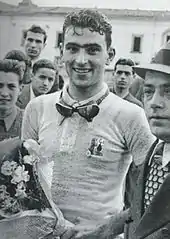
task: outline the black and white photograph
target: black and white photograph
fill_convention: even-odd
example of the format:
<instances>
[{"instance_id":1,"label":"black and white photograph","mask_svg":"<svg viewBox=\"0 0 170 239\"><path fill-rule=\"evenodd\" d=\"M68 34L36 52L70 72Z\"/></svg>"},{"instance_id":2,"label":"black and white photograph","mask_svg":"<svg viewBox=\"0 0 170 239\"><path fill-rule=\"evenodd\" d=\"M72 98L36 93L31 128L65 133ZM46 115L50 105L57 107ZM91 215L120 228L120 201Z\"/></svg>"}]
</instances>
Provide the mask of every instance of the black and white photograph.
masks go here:
<instances>
[{"instance_id":1,"label":"black and white photograph","mask_svg":"<svg viewBox=\"0 0 170 239\"><path fill-rule=\"evenodd\" d=\"M170 239L170 0L61 0L0 0L0 239Z\"/></svg>"}]
</instances>

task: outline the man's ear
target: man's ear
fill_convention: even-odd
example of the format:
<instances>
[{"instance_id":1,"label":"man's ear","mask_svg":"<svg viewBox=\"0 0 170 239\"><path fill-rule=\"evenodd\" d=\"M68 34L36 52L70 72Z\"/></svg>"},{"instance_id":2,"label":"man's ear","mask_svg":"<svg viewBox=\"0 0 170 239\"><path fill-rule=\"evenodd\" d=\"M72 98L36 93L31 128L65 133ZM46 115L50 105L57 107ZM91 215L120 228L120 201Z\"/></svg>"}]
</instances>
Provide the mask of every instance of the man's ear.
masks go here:
<instances>
[{"instance_id":1,"label":"man's ear","mask_svg":"<svg viewBox=\"0 0 170 239\"><path fill-rule=\"evenodd\" d=\"M115 56L115 49L113 47L109 47L107 51L108 58L107 56L106 63L104 64L108 65L112 62Z\"/></svg>"},{"instance_id":2,"label":"man's ear","mask_svg":"<svg viewBox=\"0 0 170 239\"><path fill-rule=\"evenodd\" d=\"M63 56L63 49L64 45L61 41L59 47L60 55L61 59Z\"/></svg>"},{"instance_id":3,"label":"man's ear","mask_svg":"<svg viewBox=\"0 0 170 239\"><path fill-rule=\"evenodd\" d=\"M106 60L105 65L108 65L106 66L110 65L110 61L109 56Z\"/></svg>"},{"instance_id":4,"label":"man's ear","mask_svg":"<svg viewBox=\"0 0 170 239\"><path fill-rule=\"evenodd\" d=\"M43 49L46 47L47 43L44 43L43 45Z\"/></svg>"},{"instance_id":5,"label":"man's ear","mask_svg":"<svg viewBox=\"0 0 170 239\"><path fill-rule=\"evenodd\" d=\"M20 95L24 86L24 84L22 82L19 86L19 95Z\"/></svg>"}]
</instances>

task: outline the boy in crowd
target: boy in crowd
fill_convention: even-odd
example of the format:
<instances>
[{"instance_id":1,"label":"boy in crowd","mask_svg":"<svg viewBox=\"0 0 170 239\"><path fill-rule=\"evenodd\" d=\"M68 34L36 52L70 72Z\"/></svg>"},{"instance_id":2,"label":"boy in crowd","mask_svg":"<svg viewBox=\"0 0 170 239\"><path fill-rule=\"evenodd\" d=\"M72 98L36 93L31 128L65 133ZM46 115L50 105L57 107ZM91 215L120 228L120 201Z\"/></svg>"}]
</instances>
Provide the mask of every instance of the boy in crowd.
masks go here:
<instances>
[{"instance_id":1,"label":"boy in crowd","mask_svg":"<svg viewBox=\"0 0 170 239\"><path fill-rule=\"evenodd\" d=\"M20 92L21 92L22 88L22 82L23 74L22 65L20 65L18 61L14 60L10 60L6 59L7 60L1 60L0 63L0 140L3 140L7 138L15 137L20 136L21 132L21 127L23 112L16 106L16 102Z\"/></svg>"},{"instance_id":2,"label":"boy in crowd","mask_svg":"<svg viewBox=\"0 0 170 239\"><path fill-rule=\"evenodd\" d=\"M23 84L27 84L31 82L32 80L32 73L31 62L22 51L18 50L12 50L10 51L5 55L4 59L18 60L22 66L23 74Z\"/></svg>"},{"instance_id":3,"label":"boy in crowd","mask_svg":"<svg viewBox=\"0 0 170 239\"><path fill-rule=\"evenodd\" d=\"M24 86L21 93L18 98L17 105L19 107L24 110L29 101L36 97L41 95L43 94L47 94L51 89L55 81L57 71L55 66L50 60L44 59L40 59L42 60L38 60L33 66L33 68L32 75L33 73L32 81L31 83Z\"/></svg>"}]
</instances>

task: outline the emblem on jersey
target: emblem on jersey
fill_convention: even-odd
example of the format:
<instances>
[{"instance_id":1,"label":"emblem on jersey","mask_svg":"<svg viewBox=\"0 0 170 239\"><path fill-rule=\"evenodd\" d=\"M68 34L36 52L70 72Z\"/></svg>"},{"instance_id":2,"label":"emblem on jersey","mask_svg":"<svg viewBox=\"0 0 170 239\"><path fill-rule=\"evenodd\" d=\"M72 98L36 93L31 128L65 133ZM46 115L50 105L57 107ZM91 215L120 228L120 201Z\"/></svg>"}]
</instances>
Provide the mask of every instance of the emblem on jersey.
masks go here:
<instances>
[{"instance_id":1,"label":"emblem on jersey","mask_svg":"<svg viewBox=\"0 0 170 239\"><path fill-rule=\"evenodd\" d=\"M103 150L104 140L101 138L92 138L90 145L87 151L86 155L89 157L93 155L98 156L103 156Z\"/></svg>"}]
</instances>

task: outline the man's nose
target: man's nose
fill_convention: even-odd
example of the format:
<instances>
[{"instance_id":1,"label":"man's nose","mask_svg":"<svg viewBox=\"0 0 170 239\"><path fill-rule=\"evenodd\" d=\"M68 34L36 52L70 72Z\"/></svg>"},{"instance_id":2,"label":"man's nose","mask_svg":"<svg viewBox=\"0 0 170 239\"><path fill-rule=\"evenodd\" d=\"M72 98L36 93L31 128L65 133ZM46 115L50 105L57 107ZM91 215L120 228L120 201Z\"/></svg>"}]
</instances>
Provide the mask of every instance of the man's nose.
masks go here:
<instances>
[{"instance_id":1,"label":"man's nose","mask_svg":"<svg viewBox=\"0 0 170 239\"><path fill-rule=\"evenodd\" d=\"M124 72L122 72L121 77L121 79L125 79L126 76Z\"/></svg>"},{"instance_id":2,"label":"man's nose","mask_svg":"<svg viewBox=\"0 0 170 239\"><path fill-rule=\"evenodd\" d=\"M34 41L32 41L30 45L32 46L30 47L36 47L36 42Z\"/></svg>"},{"instance_id":3,"label":"man's nose","mask_svg":"<svg viewBox=\"0 0 170 239\"><path fill-rule=\"evenodd\" d=\"M84 49L81 49L77 55L75 60L77 64L86 64L88 60L87 59L87 55Z\"/></svg>"},{"instance_id":4,"label":"man's nose","mask_svg":"<svg viewBox=\"0 0 170 239\"><path fill-rule=\"evenodd\" d=\"M3 87L3 89L1 89L1 95L5 98L7 98L9 95L9 91L7 87Z\"/></svg>"},{"instance_id":5,"label":"man's nose","mask_svg":"<svg viewBox=\"0 0 170 239\"><path fill-rule=\"evenodd\" d=\"M159 91L155 91L151 100L151 108L163 108L164 106L164 97L160 95L160 92Z\"/></svg>"},{"instance_id":6,"label":"man's nose","mask_svg":"<svg viewBox=\"0 0 170 239\"><path fill-rule=\"evenodd\" d=\"M47 77L46 79L43 80L43 84L44 86L48 86L49 82Z\"/></svg>"}]
</instances>

